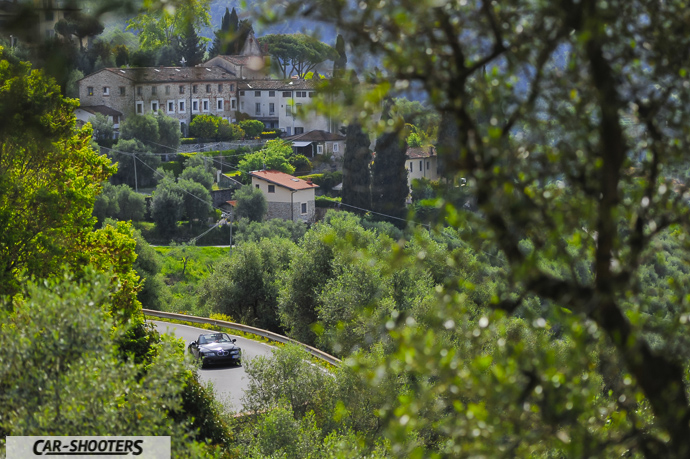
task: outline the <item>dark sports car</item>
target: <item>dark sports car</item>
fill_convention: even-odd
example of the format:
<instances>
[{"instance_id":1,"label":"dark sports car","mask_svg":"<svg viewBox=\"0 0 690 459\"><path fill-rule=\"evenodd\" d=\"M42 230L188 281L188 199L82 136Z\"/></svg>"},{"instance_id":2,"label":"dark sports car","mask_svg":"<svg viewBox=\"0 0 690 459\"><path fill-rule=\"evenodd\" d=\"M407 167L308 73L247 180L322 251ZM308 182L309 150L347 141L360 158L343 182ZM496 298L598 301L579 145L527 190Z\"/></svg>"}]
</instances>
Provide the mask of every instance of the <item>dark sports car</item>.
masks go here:
<instances>
[{"instance_id":1,"label":"dark sports car","mask_svg":"<svg viewBox=\"0 0 690 459\"><path fill-rule=\"evenodd\" d=\"M224 333L201 334L196 341L192 341L188 347L189 352L196 358L201 361L202 366L214 363L230 363L241 364L241 348L235 344L236 339L231 339L229 335Z\"/></svg>"}]
</instances>

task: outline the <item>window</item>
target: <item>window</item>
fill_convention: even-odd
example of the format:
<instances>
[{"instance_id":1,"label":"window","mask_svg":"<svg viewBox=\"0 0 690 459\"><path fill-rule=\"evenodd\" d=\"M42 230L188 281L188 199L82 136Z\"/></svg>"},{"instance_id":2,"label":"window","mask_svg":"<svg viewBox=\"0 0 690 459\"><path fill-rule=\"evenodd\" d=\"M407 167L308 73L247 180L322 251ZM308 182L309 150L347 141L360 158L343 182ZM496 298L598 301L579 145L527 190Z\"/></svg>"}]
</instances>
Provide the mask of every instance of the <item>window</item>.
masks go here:
<instances>
[{"instance_id":1,"label":"window","mask_svg":"<svg viewBox=\"0 0 690 459\"><path fill-rule=\"evenodd\" d=\"M307 203L301 203L301 213L303 214L307 214Z\"/></svg>"},{"instance_id":2,"label":"window","mask_svg":"<svg viewBox=\"0 0 690 459\"><path fill-rule=\"evenodd\" d=\"M174 113L175 111L175 103L172 101L168 101L167 106L167 112L170 113Z\"/></svg>"},{"instance_id":3,"label":"window","mask_svg":"<svg viewBox=\"0 0 690 459\"><path fill-rule=\"evenodd\" d=\"M222 92L223 88L223 84L218 84L218 92Z\"/></svg>"},{"instance_id":4,"label":"window","mask_svg":"<svg viewBox=\"0 0 690 459\"><path fill-rule=\"evenodd\" d=\"M109 87L103 87L103 95L105 96L109 96Z\"/></svg>"},{"instance_id":5,"label":"window","mask_svg":"<svg viewBox=\"0 0 690 459\"><path fill-rule=\"evenodd\" d=\"M234 84L231 84L230 86L230 90L231 92L234 91Z\"/></svg>"},{"instance_id":6,"label":"window","mask_svg":"<svg viewBox=\"0 0 690 459\"><path fill-rule=\"evenodd\" d=\"M275 97L275 91L269 91L269 97Z\"/></svg>"},{"instance_id":7,"label":"window","mask_svg":"<svg viewBox=\"0 0 690 459\"><path fill-rule=\"evenodd\" d=\"M159 106L158 101L152 101L151 104L151 108L152 112L157 113L159 108Z\"/></svg>"},{"instance_id":8,"label":"window","mask_svg":"<svg viewBox=\"0 0 690 459\"><path fill-rule=\"evenodd\" d=\"M261 97L261 91L255 91L255 97Z\"/></svg>"},{"instance_id":9,"label":"window","mask_svg":"<svg viewBox=\"0 0 690 459\"><path fill-rule=\"evenodd\" d=\"M295 97L301 98L302 97L307 97L307 92L305 91L297 91L295 95Z\"/></svg>"},{"instance_id":10,"label":"window","mask_svg":"<svg viewBox=\"0 0 690 459\"><path fill-rule=\"evenodd\" d=\"M137 88L137 95L140 96L141 96L143 92L143 88L140 86L138 87Z\"/></svg>"},{"instance_id":11,"label":"window","mask_svg":"<svg viewBox=\"0 0 690 459\"><path fill-rule=\"evenodd\" d=\"M289 91L285 91L282 93L282 97L291 97L291 92Z\"/></svg>"},{"instance_id":12,"label":"window","mask_svg":"<svg viewBox=\"0 0 690 459\"><path fill-rule=\"evenodd\" d=\"M119 92L120 96L125 96L126 94L126 87L122 86L120 87L119 88Z\"/></svg>"},{"instance_id":13,"label":"window","mask_svg":"<svg viewBox=\"0 0 690 459\"><path fill-rule=\"evenodd\" d=\"M198 100L193 100L192 103L192 112L198 112L199 110L199 104Z\"/></svg>"},{"instance_id":14,"label":"window","mask_svg":"<svg viewBox=\"0 0 690 459\"><path fill-rule=\"evenodd\" d=\"M426 161L426 169L429 170L430 168L430 162L428 161Z\"/></svg>"},{"instance_id":15,"label":"window","mask_svg":"<svg viewBox=\"0 0 690 459\"><path fill-rule=\"evenodd\" d=\"M224 100L220 98L218 99L217 100L217 111L222 111L224 107Z\"/></svg>"},{"instance_id":16,"label":"window","mask_svg":"<svg viewBox=\"0 0 690 459\"><path fill-rule=\"evenodd\" d=\"M198 85L193 85L192 87L192 91L195 95L197 93Z\"/></svg>"},{"instance_id":17,"label":"window","mask_svg":"<svg viewBox=\"0 0 690 459\"><path fill-rule=\"evenodd\" d=\"M309 98L313 98L315 94L313 91L311 92L309 92Z\"/></svg>"},{"instance_id":18,"label":"window","mask_svg":"<svg viewBox=\"0 0 690 459\"><path fill-rule=\"evenodd\" d=\"M181 113L185 113L185 101L181 100L182 101L178 101L178 112Z\"/></svg>"},{"instance_id":19,"label":"window","mask_svg":"<svg viewBox=\"0 0 690 459\"><path fill-rule=\"evenodd\" d=\"M301 108L302 104L300 103L296 103L295 106L295 111L297 114Z\"/></svg>"},{"instance_id":20,"label":"window","mask_svg":"<svg viewBox=\"0 0 690 459\"><path fill-rule=\"evenodd\" d=\"M211 91L211 86L212 85L208 84L206 86L206 93L210 93Z\"/></svg>"},{"instance_id":21,"label":"window","mask_svg":"<svg viewBox=\"0 0 690 459\"><path fill-rule=\"evenodd\" d=\"M269 115L274 115L275 113L275 104L273 103L269 103Z\"/></svg>"},{"instance_id":22,"label":"window","mask_svg":"<svg viewBox=\"0 0 690 459\"><path fill-rule=\"evenodd\" d=\"M319 144L318 146L317 144L317 154L323 154L323 145Z\"/></svg>"},{"instance_id":23,"label":"window","mask_svg":"<svg viewBox=\"0 0 690 459\"><path fill-rule=\"evenodd\" d=\"M88 87L87 90L87 92L89 96L93 96L94 92L94 88L92 87Z\"/></svg>"},{"instance_id":24,"label":"window","mask_svg":"<svg viewBox=\"0 0 690 459\"><path fill-rule=\"evenodd\" d=\"M165 95L169 95L170 93L170 87L171 86L167 85L165 87Z\"/></svg>"},{"instance_id":25,"label":"window","mask_svg":"<svg viewBox=\"0 0 690 459\"><path fill-rule=\"evenodd\" d=\"M204 99L203 101L202 99L202 109L204 112L208 112L209 110L209 101L208 99Z\"/></svg>"},{"instance_id":26,"label":"window","mask_svg":"<svg viewBox=\"0 0 690 459\"><path fill-rule=\"evenodd\" d=\"M333 143L333 152L339 152L339 144L337 143Z\"/></svg>"},{"instance_id":27,"label":"window","mask_svg":"<svg viewBox=\"0 0 690 459\"><path fill-rule=\"evenodd\" d=\"M256 103L255 106L255 113L256 115L260 115L261 113L261 103Z\"/></svg>"},{"instance_id":28,"label":"window","mask_svg":"<svg viewBox=\"0 0 690 459\"><path fill-rule=\"evenodd\" d=\"M275 193L275 185L268 185L268 193Z\"/></svg>"},{"instance_id":29,"label":"window","mask_svg":"<svg viewBox=\"0 0 690 459\"><path fill-rule=\"evenodd\" d=\"M244 109L244 101L241 101L240 104L240 111L242 111L243 113Z\"/></svg>"},{"instance_id":30,"label":"window","mask_svg":"<svg viewBox=\"0 0 690 459\"><path fill-rule=\"evenodd\" d=\"M157 95L157 88L156 86L152 86L151 89L151 95Z\"/></svg>"},{"instance_id":31,"label":"window","mask_svg":"<svg viewBox=\"0 0 690 459\"><path fill-rule=\"evenodd\" d=\"M413 165L412 161L410 161L409 166L410 173L411 172L413 172Z\"/></svg>"},{"instance_id":32,"label":"window","mask_svg":"<svg viewBox=\"0 0 690 459\"><path fill-rule=\"evenodd\" d=\"M294 133L295 135L299 134L303 134L304 132L304 128L302 127L295 127Z\"/></svg>"},{"instance_id":33,"label":"window","mask_svg":"<svg viewBox=\"0 0 690 459\"><path fill-rule=\"evenodd\" d=\"M231 109L234 110L236 109L236 101L237 100L233 99L231 101Z\"/></svg>"},{"instance_id":34,"label":"window","mask_svg":"<svg viewBox=\"0 0 690 459\"><path fill-rule=\"evenodd\" d=\"M423 162L421 159L419 162L419 171L422 172L423 170Z\"/></svg>"},{"instance_id":35,"label":"window","mask_svg":"<svg viewBox=\"0 0 690 459\"><path fill-rule=\"evenodd\" d=\"M239 94L240 96L244 96L245 94L245 92L244 91L240 91Z\"/></svg>"},{"instance_id":36,"label":"window","mask_svg":"<svg viewBox=\"0 0 690 459\"><path fill-rule=\"evenodd\" d=\"M139 114L143 114L143 101L140 101L136 102L136 113Z\"/></svg>"},{"instance_id":37,"label":"window","mask_svg":"<svg viewBox=\"0 0 690 459\"><path fill-rule=\"evenodd\" d=\"M184 94L185 92L185 87L182 85L180 85L179 88L179 94Z\"/></svg>"},{"instance_id":38,"label":"window","mask_svg":"<svg viewBox=\"0 0 690 459\"><path fill-rule=\"evenodd\" d=\"M258 184L256 184L255 187L256 189L260 189L260 185Z\"/></svg>"},{"instance_id":39,"label":"window","mask_svg":"<svg viewBox=\"0 0 690 459\"><path fill-rule=\"evenodd\" d=\"M292 107L290 105L286 105L286 115L287 117L291 117L292 115Z\"/></svg>"}]
</instances>

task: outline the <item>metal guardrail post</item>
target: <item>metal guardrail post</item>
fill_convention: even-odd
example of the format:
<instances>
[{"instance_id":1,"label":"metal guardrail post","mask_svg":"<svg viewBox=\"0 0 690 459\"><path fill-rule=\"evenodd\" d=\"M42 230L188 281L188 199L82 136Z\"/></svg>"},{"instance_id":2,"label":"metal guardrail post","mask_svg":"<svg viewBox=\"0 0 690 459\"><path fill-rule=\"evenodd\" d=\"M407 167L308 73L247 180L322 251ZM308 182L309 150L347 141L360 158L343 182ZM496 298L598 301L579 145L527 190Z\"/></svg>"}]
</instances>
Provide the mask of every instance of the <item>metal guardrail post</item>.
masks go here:
<instances>
[{"instance_id":1,"label":"metal guardrail post","mask_svg":"<svg viewBox=\"0 0 690 459\"><path fill-rule=\"evenodd\" d=\"M313 356L335 366L340 366L343 361L320 350L282 335L277 334L269 331L253 327L221 320L212 319L180 314L146 309L142 309L143 313L148 316L171 319L209 325L222 326L226 328L260 336L267 339L285 344L295 344L301 347Z\"/></svg>"}]
</instances>

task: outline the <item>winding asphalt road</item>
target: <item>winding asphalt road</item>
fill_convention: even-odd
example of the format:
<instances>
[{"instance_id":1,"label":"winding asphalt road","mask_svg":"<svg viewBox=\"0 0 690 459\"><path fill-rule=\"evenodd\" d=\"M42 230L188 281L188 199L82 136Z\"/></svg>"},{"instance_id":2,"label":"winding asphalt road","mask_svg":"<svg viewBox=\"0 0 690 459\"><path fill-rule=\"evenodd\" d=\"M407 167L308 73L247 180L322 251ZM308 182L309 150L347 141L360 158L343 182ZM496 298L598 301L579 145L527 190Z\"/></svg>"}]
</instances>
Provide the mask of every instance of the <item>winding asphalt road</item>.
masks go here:
<instances>
[{"instance_id":1,"label":"winding asphalt road","mask_svg":"<svg viewBox=\"0 0 690 459\"><path fill-rule=\"evenodd\" d=\"M242 410L241 400L245 390L248 386L249 381L243 366L238 367L233 365L215 365L198 370L201 382L212 382L216 398L229 408L238 411ZM189 326L160 321L150 320L151 323L155 324L159 332L170 334L183 339L187 345L192 341L197 339L201 333L207 333L211 331ZM274 348L270 345L233 335L229 331L228 334L237 339L236 344L242 348L242 360L250 359L260 355L265 356L270 356Z\"/></svg>"}]
</instances>

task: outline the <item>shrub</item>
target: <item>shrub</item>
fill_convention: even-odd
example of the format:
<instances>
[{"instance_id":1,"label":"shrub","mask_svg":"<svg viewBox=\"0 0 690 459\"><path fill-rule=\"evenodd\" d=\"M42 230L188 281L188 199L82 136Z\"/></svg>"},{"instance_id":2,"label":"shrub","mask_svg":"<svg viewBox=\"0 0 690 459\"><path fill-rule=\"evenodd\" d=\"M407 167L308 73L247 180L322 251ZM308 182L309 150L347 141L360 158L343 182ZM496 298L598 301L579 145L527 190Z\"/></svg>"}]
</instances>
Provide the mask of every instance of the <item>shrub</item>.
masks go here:
<instances>
[{"instance_id":1,"label":"shrub","mask_svg":"<svg viewBox=\"0 0 690 459\"><path fill-rule=\"evenodd\" d=\"M173 173L176 179L181 173L182 173L183 169L182 163L178 161L171 161L169 162L161 163L160 168L164 170L165 171L169 171Z\"/></svg>"},{"instance_id":2,"label":"shrub","mask_svg":"<svg viewBox=\"0 0 690 459\"><path fill-rule=\"evenodd\" d=\"M315 203L316 207L323 208L334 208L338 206L341 202L341 198L334 198L326 196L315 196Z\"/></svg>"},{"instance_id":3,"label":"shrub","mask_svg":"<svg viewBox=\"0 0 690 459\"><path fill-rule=\"evenodd\" d=\"M193 136L205 139L213 139L217 138L219 126L222 119L219 117L212 115L201 114L194 117L190 124L190 132Z\"/></svg>"},{"instance_id":4,"label":"shrub","mask_svg":"<svg viewBox=\"0 0 690 459\"><path fill-rule=\"evenodd\" d=\"M267 131L261 132L260 136L261 136L262 139L272 139L280 137L281 132L279 131L273 130L275 131Z\"/></svg>"},{"instance_id":5,"label":"shrub","mask_svg":"<svg viewBox=\"0 0 690 459\"><path fill-rule=\"evenodd\" d=\"M239 125L235 124L231 124L226 120L221 120L218 127L217 136L218 140L224 141L241 139L245 136L245 132Z\"/></svg>"},{"instance_id":6,"label":"shrub","mask_svg":"<svg viewBox=\"0 0 690 459\"><path fill-rule=\"evenodd\" d=\"M294 155L289 158L289 163L294 167L296 171L301 172L310 172L312 169L312 165L308 158L301 154L299 155Z\"/></svg>"},{"instance_id":7,"label":"shrub","mask_svg":"<svg viewBox=\"0 0 690 459\"><path fill-rule=\"evenodd\" d=\"M255 120L247 120L239 122L239 126L244 130L246 137L253 138L259 137L264 130L265 126L261 121Z\"/></svg>"}]
</instances>

